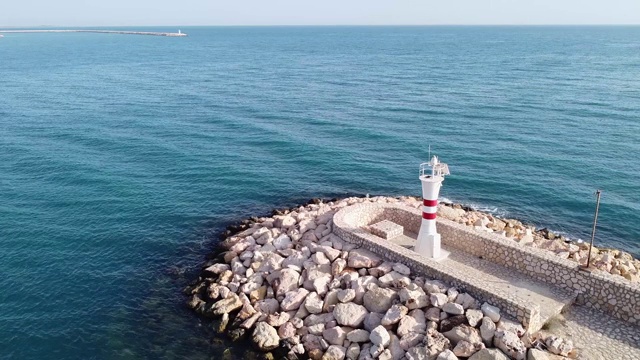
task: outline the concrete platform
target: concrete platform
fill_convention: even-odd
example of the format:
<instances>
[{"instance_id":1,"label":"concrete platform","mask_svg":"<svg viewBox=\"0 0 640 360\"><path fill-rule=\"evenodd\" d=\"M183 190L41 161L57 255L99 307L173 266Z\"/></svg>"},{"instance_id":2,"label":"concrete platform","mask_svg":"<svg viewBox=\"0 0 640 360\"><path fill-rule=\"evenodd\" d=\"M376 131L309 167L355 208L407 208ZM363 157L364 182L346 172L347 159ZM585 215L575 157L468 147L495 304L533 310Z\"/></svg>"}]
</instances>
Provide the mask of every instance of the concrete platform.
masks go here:
<instances>
[{"instance_id":1,"label":"concrete platform","mask_svg":"<svg viewBox=\"0 0 640 360\"><path fill-rule=\"evenodd\" d=\"M576 295L529 277L523 274L468 254L458 249L443 247L443 249L449 253L448 257L437 261L442 264L454 269L461 279L472 277L479 280L483 289L505 299L525 304L530 303L539 305L540 317L539 327L561 312L575 301ZM416 241L416 235L405 231L404 235L394 238L392 242L413 251ZM538 329L529 329L534 331Z\"/></svg>"}]
</instances>

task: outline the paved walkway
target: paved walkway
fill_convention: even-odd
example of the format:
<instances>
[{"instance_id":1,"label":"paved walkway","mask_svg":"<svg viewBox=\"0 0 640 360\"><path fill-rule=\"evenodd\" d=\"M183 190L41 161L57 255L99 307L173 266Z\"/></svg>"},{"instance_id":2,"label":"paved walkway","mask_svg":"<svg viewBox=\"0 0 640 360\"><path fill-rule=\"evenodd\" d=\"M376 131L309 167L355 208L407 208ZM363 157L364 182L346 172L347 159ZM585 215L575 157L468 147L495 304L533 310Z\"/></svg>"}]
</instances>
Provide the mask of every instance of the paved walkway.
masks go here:
<instances>
[{"instance_id":1,"label":"paved walkway","mask_svg":"<svg viewBox=\"0 0 640 360\"><path fill-rule=\"evenodd\" d=\"M481 279L487 289L492 293L512 299L521 300L539 305L541 324L560 313L563 309L575 301L575 295L564 290L552 286L541 281L536 280L518 272L468 254L458 249L444 247L442 248L450 253L448 257L439 262L453 268L460 272L461 276L471 274L476 278ZM391 240L397 244L412 249L415 244L416 235L408 232L404 235Z\"/></svg>"},{"instance_id":2,"label":"paved walkway","mask_svg":"<svg viewBox=\"0 0 640 360\"><path fill-rule=\"evenodd\" d=\"M581 358L591 360L640 360L640 329L626 322L621 321L597 311L581 306L573 305L563 314L551 320L547 325L548 331L559 336L572 340L575 346L580 349Z\"/></svg>"}]
</instances>

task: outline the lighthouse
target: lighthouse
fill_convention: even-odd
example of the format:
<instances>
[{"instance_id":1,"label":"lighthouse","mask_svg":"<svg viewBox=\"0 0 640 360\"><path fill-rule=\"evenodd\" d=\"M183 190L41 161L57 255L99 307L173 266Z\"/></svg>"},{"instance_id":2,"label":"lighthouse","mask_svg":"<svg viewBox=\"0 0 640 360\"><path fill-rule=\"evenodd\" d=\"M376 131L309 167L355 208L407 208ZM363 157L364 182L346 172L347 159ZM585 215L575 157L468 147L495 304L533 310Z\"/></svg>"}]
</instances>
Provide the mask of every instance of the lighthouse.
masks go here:
<instances>
[{"instance_id":1,"label":"lighthouse","mask_svg":"<svg viewBox=\"0 0 640 360\"><path fill-rule=\"evenodd\" d=\"M436 225L437 209L439 193L445 175L450 174L447 164L440 162L436 156L433 156L429 162L420 164L420 173L419 178L422 184L423 201L422 212L422 220L416 244L415 251L424 256L429 258L438 259L444 257L443 251L441 251L441 236L437 232Z\"/></svg>"}]
</instances>

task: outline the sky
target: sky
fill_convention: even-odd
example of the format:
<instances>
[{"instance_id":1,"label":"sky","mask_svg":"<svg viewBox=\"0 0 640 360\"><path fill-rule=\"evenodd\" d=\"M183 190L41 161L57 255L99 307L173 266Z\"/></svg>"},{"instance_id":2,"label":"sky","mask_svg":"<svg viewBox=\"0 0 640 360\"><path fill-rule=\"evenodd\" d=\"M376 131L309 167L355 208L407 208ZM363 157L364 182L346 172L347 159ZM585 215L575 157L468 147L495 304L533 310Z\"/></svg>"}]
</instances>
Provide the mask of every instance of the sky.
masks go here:
<instances>
[{"instance_id":1,"label":"sky","mask_svg":"<svg viewBox=\"0 0 640 360\"><path fill-rule=\"evenodd\" d=\"M79 0L2 0L0 4L0 26L22 27L47 25L56 26L104 26L219 25L223 26L234 25L493 25L598 24L640 24L640 0L314 0Z\"/></svg>"}]
</instances>

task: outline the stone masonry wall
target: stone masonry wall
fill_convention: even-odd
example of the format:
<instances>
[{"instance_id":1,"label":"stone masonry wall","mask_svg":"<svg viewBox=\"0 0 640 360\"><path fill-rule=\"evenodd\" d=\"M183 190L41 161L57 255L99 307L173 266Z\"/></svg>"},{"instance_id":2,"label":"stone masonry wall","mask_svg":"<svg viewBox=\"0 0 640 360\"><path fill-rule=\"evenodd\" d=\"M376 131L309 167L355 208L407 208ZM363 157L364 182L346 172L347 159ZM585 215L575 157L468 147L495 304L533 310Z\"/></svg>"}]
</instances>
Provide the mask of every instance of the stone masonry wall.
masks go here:
<instances>
[{"instance_id":1,"label":"stone masonry wall","mask_svg":"<svg viewBox=\"0 0 640 360\"><path fill-rule=\"evenodd\" d=\"M382 256L393 262L401 262L410 268L414 274L445 281L463 291L468 292L482 302L487 302L502 309L504 313L522 322L524 326L534 332L541 327L539 317L540 310L539 305L525 301L518 301L507 294L501 294L496 291L487 291L487 286L471 274L462 274L455 269L443 264L424 257L415 252L371 234L361 228L386 219L401 225L411 232L418 232L420 225L420 211L411 208L378 204L363 204L349 207L338 212L334 217L334 232L344 240L355 244Z\"/></svg>"},{"instance_id":2,"label":"stone masonry wall","mask_svg":"<svg viewBox=\"0 0 640 360\"><path fill-rule=\"evenodd\" d=\"M460 249L493 262L526 274L533 278L576 292L578 296L578 303L597 309L631 323L640 324L640 284L630 282L619 276L612 275L602 271L596 270L592 272L582 271L577 263L567 259L563 259L550 252L540 249L524 246L514 241L495 234L478 231L461 224L441 218L438 223L438 230L442 236L443 244Z\"/></svg>"},{"instance_id":3,"label":"stone masonry wall","mask_svg":"<svg viewBox=\"0 0 640 360\"><path fill-rule=\"evenodd\" d=\"M495 234L477 231L464 225L444 219L438 219L438 228L444 245L457 248L505 267L514 269L529 276L577 293L579 303L597 309L634 324L640 324L640 284L628 282L626 279L600 271L588 272L580 271L577 263L556 256L548 251L524 246L514 241ZM471 293L482 301L486 301L500 307L508 314L516 318L530 328L539 328L539 305L509 298L509 294L495 294L484 291L472 274L463 274L405 248L368 233L362 227L387 219L403 226L409 232L418 233L421 222L420 210L399 205L385 204L363 204L347 207L334 216L335 231L345 240L359 245L384 256L391 261L401 262L408 266L416 273L446 281L463 290Z\"/></svg>"}]
</instances>

